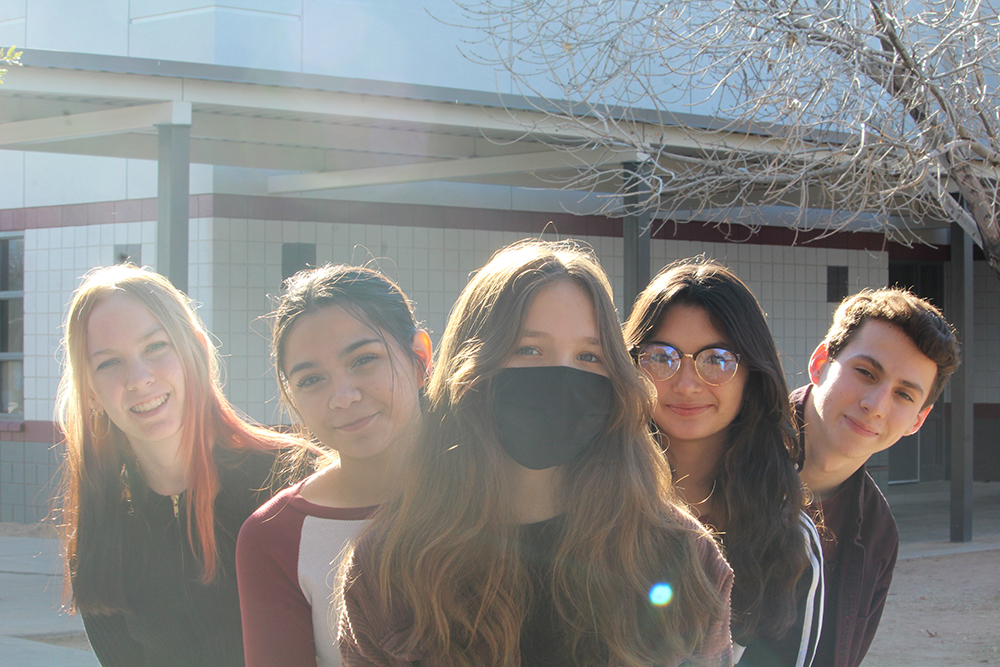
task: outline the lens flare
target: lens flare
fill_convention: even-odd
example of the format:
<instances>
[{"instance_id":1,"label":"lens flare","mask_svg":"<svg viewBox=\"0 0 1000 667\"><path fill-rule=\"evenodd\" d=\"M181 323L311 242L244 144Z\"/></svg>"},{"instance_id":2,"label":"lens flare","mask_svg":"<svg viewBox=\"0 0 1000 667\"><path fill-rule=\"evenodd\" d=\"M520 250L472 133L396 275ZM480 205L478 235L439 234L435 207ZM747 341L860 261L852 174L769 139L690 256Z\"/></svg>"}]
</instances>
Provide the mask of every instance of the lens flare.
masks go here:
<instances>
[{"instance_id":1,"label":"lens flare","mask_svg":"<svg viewBox=\"0 0 1000 667\"><path fill-rule=\"evenodd\" d=\"M670 584L661 582L653 585L649 592L649 598L651 603L656 606L666 606L671 602L673 595L673 591Z\"/></svg>"}]
</instances>

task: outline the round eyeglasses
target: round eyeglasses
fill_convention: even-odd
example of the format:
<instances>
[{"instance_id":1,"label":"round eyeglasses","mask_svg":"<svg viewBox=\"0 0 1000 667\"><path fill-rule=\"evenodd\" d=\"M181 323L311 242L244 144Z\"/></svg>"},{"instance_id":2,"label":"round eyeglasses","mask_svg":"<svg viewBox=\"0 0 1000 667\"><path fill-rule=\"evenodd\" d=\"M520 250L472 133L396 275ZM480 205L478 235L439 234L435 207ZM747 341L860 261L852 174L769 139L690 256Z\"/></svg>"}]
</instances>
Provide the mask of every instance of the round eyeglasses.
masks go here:
<instances>
[{"instance_id":1,"label":"round eyeglasses","mask_svg":"<svg viewBox=\"0 0 1000 667\"><path fill-rule=\"evenodd\" d=\"M724 385L735 377L740 363L740 355L724 348L716 347L706 347L693 354L684 354L671 345L660 343L649 343L638 348L637 358L639 367L655 381L664 381L675 375L680 368L684 357L691 358L694 362L695 371L700 379L709 385L716 386Z\"/></svg>"}]
</instances>

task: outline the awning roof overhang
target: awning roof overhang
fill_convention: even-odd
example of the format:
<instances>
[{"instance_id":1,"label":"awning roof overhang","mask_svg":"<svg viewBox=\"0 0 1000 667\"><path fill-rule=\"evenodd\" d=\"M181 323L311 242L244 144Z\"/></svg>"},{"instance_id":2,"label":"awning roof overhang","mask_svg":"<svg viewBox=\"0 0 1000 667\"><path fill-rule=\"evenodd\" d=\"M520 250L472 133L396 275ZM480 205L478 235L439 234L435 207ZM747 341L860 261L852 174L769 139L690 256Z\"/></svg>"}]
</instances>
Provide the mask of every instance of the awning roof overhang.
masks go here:
<instances>
[{"instance_id":1,"label":"awning roof overhang","mask_svg":"<svg viewBox=\"0 0 1000 667\"><path fill-rule=\"evenodd\" d=\"M467 91L271 71L97 55L26 50L21 68L11 68L0 91L0 148L156 160L158 124L191 124L191 162L306 173L276 176L268 188L275 193L302 192L339 187L447 179L480 182L495 175L508 183L547 187L530 174L621 161L631 156L603 149L565 153L551 149L552 141L574 145L582 142L539 114L522 108L519 120L534 128L530 133L518 127L498 95Z\"/></svg>"},{"instance_id":2,"label":"awning roof overhang","mask_svg":"<svg viewBox=\"0 0 1000 667\"><path fill-rule=\"evenodd\" d=\"M11 67L0 90L0 148L157 160L157 127L164 124L191 125L190 162L291 172L270 176L267 189L272 194L308 193L339 188L443 180L555 189L582 169L596 166L609 171L609 177L593 184L597 190L610 193L621 187L621 163L640 159L634 150L593 148L578 128L568 129L520 96L317 75L102 55L26 50L22 57L23 67ZM727 138L712 134L713 119L690 115L681 118L688 129L660 124L656 115L629 109L638 129L652 142L697 154L707 143L723 147ZM738 132L739 149L767 140L766 136ZM705 136L693 136L690 127L705 128Z\"/></svg>"},{"instance_id":3,"label":"awning roof overhang","mask_svg":"<svg viewBox=\"0 0 1000 667\"><path fill-rule=\"evenodd\" d=\"M0 91L0 148L20 150L157 160L159 125L190 125L190 162L269 170L268 194L318 196L342 188L438 181L554 189L573 182L581 170L597 167L605 176L590 179L590 187L604 195L622 191L623 163L641 161L635 150L596 148L576 125L571 129L538 110L544 103L514 95L287 72L170 61L28 49L22 54L23 67L10 67ZM675 153L695 155L707 150L774 151L767 131L720 129L719 121L703 116L675 114L676 125L664 124L654 111L627 109L632 130ZM701 208L701 202L682 203L674 209ZM720 191L720 202L732 196Z\"/></svg>"}]
</instances>

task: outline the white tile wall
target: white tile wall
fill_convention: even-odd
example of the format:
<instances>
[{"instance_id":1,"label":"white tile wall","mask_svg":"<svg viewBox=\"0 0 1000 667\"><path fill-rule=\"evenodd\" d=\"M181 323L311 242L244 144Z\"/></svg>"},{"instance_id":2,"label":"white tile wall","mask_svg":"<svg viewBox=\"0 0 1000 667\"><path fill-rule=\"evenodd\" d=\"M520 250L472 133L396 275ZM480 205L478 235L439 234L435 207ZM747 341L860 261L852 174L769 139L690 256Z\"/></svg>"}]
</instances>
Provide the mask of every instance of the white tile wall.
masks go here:
<instances>
[{"instance_id":1,"label":"white tile wall","mask_svg":"<svg viewBox=\"0 0 1000 667\"><path fill-rule=\"evenodd\" d=\"M525 237L522 233L301 222L275 223L214 218L191 220L189 294L200 305L199 313L216 338L223 356L227 396L251 417L266 422L277 421L276 385L272 377L268 350L269 322L262 316L270 311L281 286L281 242L318 242L317 262L369 263L396 279L416 304L417 314L438 341L450 309L471 272L482 266L497 249ZM889 272L885 253L802 247L784 247L655 240L652 245L653 273L672 261L702 253L726 264L750 286L766 311L791 387L804 383L809 354L827 330L835 304L825 302L827 264L848 265L851 290L884 285ZM59 371L61 325L71 293L89 267L111 262L114 243L142 243L143 259L150 264L155 256L155 221L26 231L25 240L25 368L34 372L25 382L26 419L51 420ZM976 385L978 402L1000 402L1000 283L985 263L976 263ZM620 238L594 237L580 239L591 243L611 277L618 309L622 313L623 245Z\"/></svg>"},{"instance_id":2,"label":"white tile wall","mask_svg":"<svg viewBox=\"0 0 1000 667\"><path fill-rule=\"evenodd\" d=\"M82 276L91 268L114 262L114 245L124 243L142 243L142 259L151 264L155 257L155 222L135 222L25 231L25 319L24 324L25 368L33 368L35 376L25 378L25 419L35 421L49 421L53 419L54 402L60 371L62 326L69 301Z\"/></svg>"}]
</instances>

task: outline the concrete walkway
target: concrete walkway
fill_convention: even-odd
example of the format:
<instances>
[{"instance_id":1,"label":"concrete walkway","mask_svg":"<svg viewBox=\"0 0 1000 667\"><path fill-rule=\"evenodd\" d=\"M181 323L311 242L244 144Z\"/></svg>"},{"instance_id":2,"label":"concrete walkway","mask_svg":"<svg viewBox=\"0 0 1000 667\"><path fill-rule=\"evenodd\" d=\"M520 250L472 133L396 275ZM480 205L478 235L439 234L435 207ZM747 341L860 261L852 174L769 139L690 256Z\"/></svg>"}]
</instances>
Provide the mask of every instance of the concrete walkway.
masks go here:
<instances>
[{"instance_id":1,"label":"concrete walkway","mask_svg":"<svg viewBox=\"0 0 1000 667\"><path fill-rule=\"evenodd\" d=\"M973 514L972 541L968 543L950 543L950 487L947 481L912 484L890 485L884 491L896 519L900 535L900 559L927 557L986 550L1000 549L1000 482L989 483L977 482L973 485Z\"/></svg>"},{"instance_id":2,"label":"concrete walkway","mask_svg":"<svg viewBox=\"0 0 1000 667\"><path fill-rule=\"evenodd\" d=\"M58 542L54 539L0 536L0 654L4 667L98 667L96 656L86 648L81 619L60 612L62 579ZM976 483L974 497L973 542L957 544L949 543L949 494L947 481L890 487L885 491L898 522L901 539L900 558L904 559L988 550L1000 550L1000 483Z\"/></svg>"},{"instance_id":3,"label":"concrete walkway","mask_svg":"<svg viewBox=\"0 0 1000 667\"><path fill-rule=\"evenodd\" d=\"M0 537L0 653L4 667L98 667L99 663L92 651L66 647L62 644L87 645L80 639L84 631L81 618L60 612L60 602L63 580L58 541L54 539L19 537Z\"/></svg>"}]
</instances>

